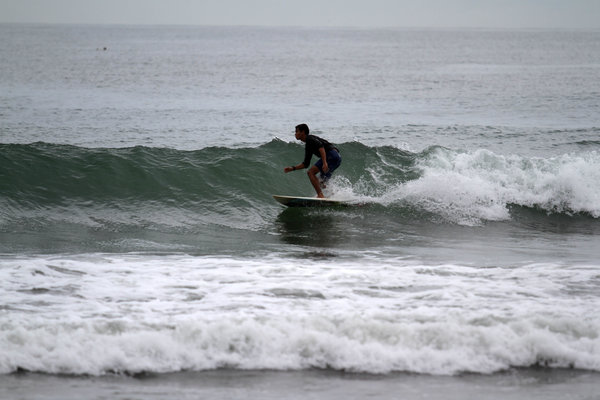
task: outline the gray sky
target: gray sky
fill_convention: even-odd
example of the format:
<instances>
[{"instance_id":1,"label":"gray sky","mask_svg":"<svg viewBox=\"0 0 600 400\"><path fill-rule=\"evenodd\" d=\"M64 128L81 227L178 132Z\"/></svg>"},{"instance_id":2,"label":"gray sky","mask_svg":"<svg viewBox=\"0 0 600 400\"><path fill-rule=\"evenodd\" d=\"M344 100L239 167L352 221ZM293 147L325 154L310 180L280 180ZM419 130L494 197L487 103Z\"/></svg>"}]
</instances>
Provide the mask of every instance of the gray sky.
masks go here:
<instances>
[{"instance_id":1,"label":"gray sky","mask_svg":"<svg viewBox=\"0 0 600 400\"><path fill-rule=\"evenodd\" d=\"M53 23L95 23L221 25L309 26L403 27L529 28L600 29L600 0L0 0L0 22Z\"/></svg>"}]
</instances>

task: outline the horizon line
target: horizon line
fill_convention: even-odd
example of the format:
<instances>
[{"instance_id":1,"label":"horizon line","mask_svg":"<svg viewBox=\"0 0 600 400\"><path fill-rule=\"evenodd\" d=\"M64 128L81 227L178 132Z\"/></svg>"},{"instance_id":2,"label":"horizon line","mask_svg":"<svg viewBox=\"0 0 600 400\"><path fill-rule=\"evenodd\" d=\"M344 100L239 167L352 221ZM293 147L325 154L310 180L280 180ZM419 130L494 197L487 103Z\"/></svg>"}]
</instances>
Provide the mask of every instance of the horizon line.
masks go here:
<instances>
[{"instance_id":1,"label":"horizon line","mask_svg":"<svg viewBox=\"0 0 600 400\"><path fill-rule=\"evenodd\" d=\"M483 31L570 31L574 32L595 31L600 31L600 27L511 27L495 26L491 27L479 26L454 26L450 25L444 26L412 25L414 26L390 25L373 26L361 25L293 25L261 24L216 24L194 23L162 23L128 22L78 22L34 21L0 21L0 25L28 25L83 26L128 26L133 27L137 26L142 27L191 27L220 28L263 28L267 29L276 28L303 29L338 29L361 30L460 30Z\"/></svg>"}]
</instances>

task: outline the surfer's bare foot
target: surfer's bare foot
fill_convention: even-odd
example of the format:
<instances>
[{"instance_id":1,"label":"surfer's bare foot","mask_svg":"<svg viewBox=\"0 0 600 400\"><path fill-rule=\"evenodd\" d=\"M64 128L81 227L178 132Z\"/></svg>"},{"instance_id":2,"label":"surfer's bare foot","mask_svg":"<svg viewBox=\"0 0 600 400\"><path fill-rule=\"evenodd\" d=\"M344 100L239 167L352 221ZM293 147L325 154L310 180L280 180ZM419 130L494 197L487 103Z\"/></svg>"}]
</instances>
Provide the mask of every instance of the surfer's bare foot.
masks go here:
<instances>
[{"instance_id":1,"label":"surfer's bare foot","mask_svg":"<svg viewBox=\"0 0 600 400\"><path fill-rule=\"evenodd\" d=\"M322 194L324 193L318 193L317 196L317 198L324 198L326 197Z\"/></svg>"}]
</instances>

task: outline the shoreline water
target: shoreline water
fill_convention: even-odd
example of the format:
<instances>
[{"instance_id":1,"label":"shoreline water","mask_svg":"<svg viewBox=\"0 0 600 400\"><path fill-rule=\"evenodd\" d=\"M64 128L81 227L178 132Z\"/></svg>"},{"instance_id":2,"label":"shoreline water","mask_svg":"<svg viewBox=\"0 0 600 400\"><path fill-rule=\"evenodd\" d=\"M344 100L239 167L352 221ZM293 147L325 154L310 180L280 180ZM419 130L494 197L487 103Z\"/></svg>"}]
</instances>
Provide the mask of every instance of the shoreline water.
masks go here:
<instances>
[{"instance_id":1,"label":"shoreline water","mask_svg":"<svg viewBox=\"0 0 600 400\"><path fill-rule=\"evenodd\" d=\"M236 399L259 398L264 400L337 399L391 398L445 400L476 398L480 400L493 399L514 400L596 400L600 391L600 373L568 369L538 368L514 369L490 375L466 374L455 376L436 376L400 373L382 375L360 374L326 370L282 371L258 370L220 370L140 375L136 376L108 375L97 377L40 374L23 372L0 376L0 398L61 400L96 399L132 400L139 399L149 400L170 398L185 399L209 398L214 399Z\"/></svg>"}]
</instances>

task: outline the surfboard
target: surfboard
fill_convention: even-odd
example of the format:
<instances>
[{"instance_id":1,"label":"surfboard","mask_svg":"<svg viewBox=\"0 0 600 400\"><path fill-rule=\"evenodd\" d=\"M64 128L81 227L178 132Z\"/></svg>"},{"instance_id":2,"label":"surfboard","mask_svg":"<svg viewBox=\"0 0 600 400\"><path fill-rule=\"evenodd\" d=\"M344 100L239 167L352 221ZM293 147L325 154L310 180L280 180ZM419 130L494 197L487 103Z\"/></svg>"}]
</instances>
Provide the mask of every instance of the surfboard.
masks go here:
<instances>
[{"instance_id":1,"label":"surfboard","mask_svg":"<svg viewBox=\"0 0 600 400\"><path fill-rule=\"evenodd\" d=\"M277 195L273 195L273 198L280 203L286 206L291 207L320 207L343 206L349 206L350 203L340 200L335 200L328 198L304 197L289 196Z\"/></svg>"}]
</instances>

